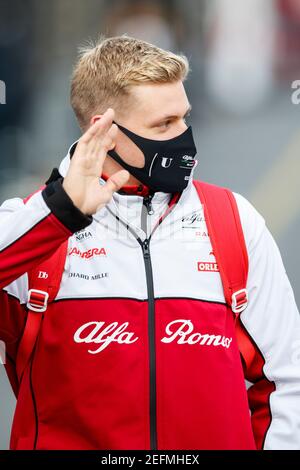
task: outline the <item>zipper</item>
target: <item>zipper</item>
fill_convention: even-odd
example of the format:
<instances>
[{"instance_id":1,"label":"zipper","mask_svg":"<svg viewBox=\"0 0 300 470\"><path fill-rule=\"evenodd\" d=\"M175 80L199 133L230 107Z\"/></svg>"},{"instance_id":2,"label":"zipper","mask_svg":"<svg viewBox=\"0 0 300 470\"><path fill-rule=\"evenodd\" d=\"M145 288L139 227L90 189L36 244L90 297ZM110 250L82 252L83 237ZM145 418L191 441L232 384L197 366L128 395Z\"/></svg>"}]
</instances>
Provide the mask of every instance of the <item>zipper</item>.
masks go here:
<instances>
[{"instance_id":1,"label":"zipper","mask_svg":"<svg viewBox=\"0 0 300 470\"><path fill-rule=\"evenodd\" d=\"M146 206L147 212L149 215L153 215L154 213L152 205L152 202L153 194L149 194L149 195L143 198L143 204Z\"/></svg>"},{"instance_id":2,"label":"zipper","mask_svg":"<svg viewBox=\"0 0 300 470\"><path fill-rule=\"evenodd\" d=\"M152 203L153 194L150 193L149 195L143 198L141 226L146 235L146 239L141 244L143 255L145 268L148 297L148 335L149 347L150 393L149 415L150 419L150 450L157 450L157 425L156 410L157 406L156 399L156 356L155 333L155 302L154 297L153 274L149 247L151 234L148 239L148 229L147 225L148 219L147 215L151 215L154 213Z\"/></svg>"},{"instance_id":3,"label":"zipper","mask_svg":"<svg viewBox=\"0 0 300 470\"><path fill-rule=\"evenodd\" d=\"M146 238L141 244L143 252L146 276L148 295L148 329L149 351L150 386L150 450L157 450L157 428L156 409L157 405L156 400L156 356L155 333L155 302L154 297L153 276L150 252L149 247L149 239Z\"/></svg>"},{"instance_id":4,"label":"zipper","mask_svg":"<svg viewBox=\"0 0 300 470\"><path fill-rule=\"evenodd\" d=\"M143 204L141 210L141 228L145 233L146 235L146 239L148 236L148 219L147 214L150 215L154 214L154 211L152 206L152 202L153 194L149 194L149 195L143 198Z\"/></svg>"},{"instance_id":5,"label":"zipper","mask_svg":"<svg viewBox=\"0 0 300 470\"><path fill-rule=\"evenodd\" d=\"M150 236L143 241L141 239L128 223L124 221L117 215L112 212L110 208L107 207L108 211L120 222L124 225L131 234L136 238L142 249L145 269L148 299L148 336L149 346L150 394L149 414L150 420L150 450L157 450L158 446L157 439L157 421L156 376L156 356L155 333L155 305L154 294L153 273L149 246L152 235L165 217L161 217L158 224L154 228ZM147 212L150 215L154 213L151 202L153 195L150 193L147 197L143 198L143 205L147 207ZM142 228L145 232L147 238L147 214L144 217L142 212ZM169 214L176 205L176 202L166 211L165 216Z\"/></svg>"},{"instance_id":6,"label":"zipper","mask_svg":"<svg viewBox=\"0 0 300 470\"><path fill-rule=\"evenodd\" d=\"M153 277L151 259L149 246L151 235L143 241L141 239L130 225L114 214L109 207L108 210L117 220L123 224L126 228L135 238L141 247L142 249L145 269L147 289L148 299L148 330L149 352L149 364L150 376L149 374L150 390L149 394L150 396L149 412L150 424L150 450L157 450L157 429L156 408L157 404L156 397L156 358L155 335L155 309L154 294Z\"/></svg>"}]
</instances>

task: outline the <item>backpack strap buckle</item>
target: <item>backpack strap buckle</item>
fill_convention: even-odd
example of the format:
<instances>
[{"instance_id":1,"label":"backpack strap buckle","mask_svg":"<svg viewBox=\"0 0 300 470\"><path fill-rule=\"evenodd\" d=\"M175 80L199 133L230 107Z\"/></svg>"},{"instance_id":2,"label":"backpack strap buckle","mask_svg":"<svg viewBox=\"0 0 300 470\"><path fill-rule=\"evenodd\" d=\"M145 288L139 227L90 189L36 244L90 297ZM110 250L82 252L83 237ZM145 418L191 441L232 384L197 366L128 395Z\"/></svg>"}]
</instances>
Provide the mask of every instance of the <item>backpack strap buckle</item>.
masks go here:
<instances>
[{"instance_id":1,"label":"backpack strap buckle","mask_svg":"<svg viewBox=\"0 0 300 470\"><path fill-rule=\"evenodd\" d=\"M27 304L26 304L29 310L40 313L46 311L49 295L47 292L41 290L35 289L30 289L28 292L28 299Z\"/></svg>"},{"instance_id":2,"label":"backpack strap buckle","mask_svg":"<svg viewBox=\"0 0 300 470\"><path fill-rule=\"evenodd\" d=\"M248 305L248 290L245 288L240 290L233 293L232 296L231 308L234 313L240 313L246 309Z\"/></svg>"}]
</instances>

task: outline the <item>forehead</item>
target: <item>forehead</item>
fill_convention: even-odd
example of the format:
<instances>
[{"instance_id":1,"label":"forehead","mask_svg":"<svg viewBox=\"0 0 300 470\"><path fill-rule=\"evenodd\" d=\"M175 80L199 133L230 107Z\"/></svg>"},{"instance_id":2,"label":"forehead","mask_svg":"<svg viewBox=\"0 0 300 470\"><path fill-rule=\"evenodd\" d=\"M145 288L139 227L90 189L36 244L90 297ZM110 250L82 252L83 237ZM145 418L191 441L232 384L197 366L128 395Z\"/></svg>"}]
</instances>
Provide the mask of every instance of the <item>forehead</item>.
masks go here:
<instances>
[{"instance_id":1,"label":"forehead","mask_svg":"<svg viewBox=\"0 0 300 470\"><path fill-rule=\"evenodd\" d=\"M160 118L161 114L173 116L184 114L189 106L189 102L182 82L179 81L174 83L152 84L145 84L132 87L131 91L131 95L133 99L132 103L136 113L143 115L144 119L151 119Z\"/></svg>"}]
</instances>

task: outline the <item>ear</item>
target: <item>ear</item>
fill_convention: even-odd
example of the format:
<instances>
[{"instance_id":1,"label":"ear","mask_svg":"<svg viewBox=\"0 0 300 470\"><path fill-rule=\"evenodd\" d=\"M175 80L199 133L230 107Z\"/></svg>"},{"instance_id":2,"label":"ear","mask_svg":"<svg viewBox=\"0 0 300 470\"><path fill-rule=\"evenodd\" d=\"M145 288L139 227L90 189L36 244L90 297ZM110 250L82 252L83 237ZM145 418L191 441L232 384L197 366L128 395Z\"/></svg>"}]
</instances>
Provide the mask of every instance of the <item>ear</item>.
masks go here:
<instances>
[{"instance_id":1,"label":"ear","mask_svg":"<svg viewBox=\"0 0 300 470\"><path fill-rule=\"evenodd\" d=\"M103 115L94 115L90 120L90 125L92 125L97 121L102 118Z\"/></svg>"}]
</instances>

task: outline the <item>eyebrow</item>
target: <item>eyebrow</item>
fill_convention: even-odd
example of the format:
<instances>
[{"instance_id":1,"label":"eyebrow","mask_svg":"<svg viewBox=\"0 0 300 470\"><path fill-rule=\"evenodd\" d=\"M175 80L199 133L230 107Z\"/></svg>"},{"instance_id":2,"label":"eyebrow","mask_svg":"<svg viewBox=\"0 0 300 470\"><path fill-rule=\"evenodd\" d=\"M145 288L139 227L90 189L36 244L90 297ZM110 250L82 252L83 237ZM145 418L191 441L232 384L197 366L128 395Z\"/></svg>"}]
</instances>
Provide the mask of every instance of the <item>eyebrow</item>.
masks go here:
<instances>
[{"instance_id":1,"label":"eyebrow","mask_svg":"<svg viewBox=\"0 0 300 470\"><path fill-rule=\"evenodd\" d=\"M157 119L149 124L151 125L149 126L154 126L159 123L166 120L171 119L177 118L179 116L177 115L168 115L164 116L160 117L162 118ZM189 105L184 115L185 118L186 116L186 115L190 113L192 109L192 106L189 102Z\"/></svg>"}]
</instances>

